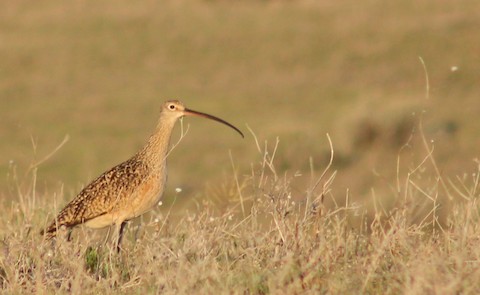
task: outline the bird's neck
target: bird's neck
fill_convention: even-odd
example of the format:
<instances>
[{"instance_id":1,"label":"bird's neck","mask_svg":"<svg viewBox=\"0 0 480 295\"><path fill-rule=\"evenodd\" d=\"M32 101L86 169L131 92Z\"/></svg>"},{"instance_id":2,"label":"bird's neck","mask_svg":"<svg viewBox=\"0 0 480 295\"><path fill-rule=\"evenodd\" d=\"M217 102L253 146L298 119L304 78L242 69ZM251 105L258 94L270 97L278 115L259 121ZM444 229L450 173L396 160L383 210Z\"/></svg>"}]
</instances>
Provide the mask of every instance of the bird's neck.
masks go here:
<instances>
[{"instance_id":1,"label":"bird's neck","mask_svg":"<svg viewBox=\"0 0 480 295\"><path fill-rule=\"evenodd\" d=\"M168 120L161 118L160 119L154 132L149 139L145 145L139 153L139 156L151 166L151 168L160 168L166 166L166 159L170 150L170 141L172 133L176 120Z\"/></svg>"}]
</instances>

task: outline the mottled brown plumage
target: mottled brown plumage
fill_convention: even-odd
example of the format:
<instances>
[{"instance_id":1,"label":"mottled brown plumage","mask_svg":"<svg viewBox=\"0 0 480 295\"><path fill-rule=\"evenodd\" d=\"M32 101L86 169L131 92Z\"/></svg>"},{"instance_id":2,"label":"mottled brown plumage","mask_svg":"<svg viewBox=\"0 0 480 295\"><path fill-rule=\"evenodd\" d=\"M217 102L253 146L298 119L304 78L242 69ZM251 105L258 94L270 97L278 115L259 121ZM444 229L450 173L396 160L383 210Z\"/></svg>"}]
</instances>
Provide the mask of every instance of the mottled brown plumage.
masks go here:
<instances>
[{"instance_id":1,"label":"mottled brown plumage","mask_svg":"<svg viewBox=\"0 0 480 295\"><path fill-rule=\"evenodd\" d=\"M155 131L149 139L145 146L130 159L112 168L98 177L88 185L69 203L63 208L52 223L41 233L50 238L55 236L58 228L62 227L71 228L82 223L91 228L100 228L112 225L116 225L118 232L117 249L119 249L126 221L141 215L150 210L160 199L163 193L167 177L167 166L166 161L169 150L169 143L174 125L179 118L185 116L197 116L212 119L227 125L243 135L236 127L216 117L203 113L187 109L180 101L167 101L162 106L158 123Z\"/></svg>"}]
</instances>

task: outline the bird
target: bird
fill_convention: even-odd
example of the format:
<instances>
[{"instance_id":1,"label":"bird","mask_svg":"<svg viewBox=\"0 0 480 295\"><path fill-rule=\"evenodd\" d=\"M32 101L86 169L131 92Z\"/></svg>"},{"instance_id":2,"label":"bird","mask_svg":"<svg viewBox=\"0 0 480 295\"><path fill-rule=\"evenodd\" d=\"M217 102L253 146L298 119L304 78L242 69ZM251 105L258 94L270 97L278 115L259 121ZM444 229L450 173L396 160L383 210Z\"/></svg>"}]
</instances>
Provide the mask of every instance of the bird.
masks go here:
<instances>
[{"instance_id":1,"label":"bird","mask_svg":"<svg viewBox=\"0 0 480 295\"><path fill-rule=\"evenodd\" d=\"M127 222L151 210L160 201L166 185L167 177L167 157L170 152L170 142L173 129L177 121L184 116L195 116L210 119L226 125L236 131L244 138L243 133L235 126L217 117L204 113L186 108L184 104L177 100L168 100L162 104L157 125L153 133L142 148L130 158L108 170L99 176L82 189L58 214L54 220L40 232L48 240L54 238L60 228L68 228L69 238L73 228L82 224L87 227L96 229L115 225L116 237L116 246L117 252L121 251L121 244L123 235Z\"/></svg>"}]
</instances>

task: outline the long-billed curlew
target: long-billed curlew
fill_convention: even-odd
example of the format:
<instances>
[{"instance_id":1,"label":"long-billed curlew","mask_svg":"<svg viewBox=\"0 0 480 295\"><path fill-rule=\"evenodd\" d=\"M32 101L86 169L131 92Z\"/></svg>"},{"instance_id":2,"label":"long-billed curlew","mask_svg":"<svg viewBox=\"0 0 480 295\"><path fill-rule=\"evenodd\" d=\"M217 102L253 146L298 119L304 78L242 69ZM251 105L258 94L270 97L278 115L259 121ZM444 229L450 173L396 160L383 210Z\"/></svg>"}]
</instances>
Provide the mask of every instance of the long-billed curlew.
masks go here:
<instances>
[{"instance_id":1,"label":"long-billed curlew","mask_svg":"<svg viewBox=\"0 0 480 295\"><path fill-rule=\"evenodd\" d=\"M164 191L167 175L167 159L172 131L177 120L184 116L196 116L211 119L224 124L234 129L243 137L243 133L239 129L227 122L214 116L188 109L179 101L174 100L165 102L162 106L156 130L150 137L144 147L128 160L108 170L90 183L69 203L60 212L52 223L41 232L49 239L55 236L58 228L65 227L69 229L82 223L91 228L102 228L108 226L115 225L117 234L117 250L119 250L125 226L128 221L145 213L153 208L159 201Z\"/></svg>"}]
</instances>

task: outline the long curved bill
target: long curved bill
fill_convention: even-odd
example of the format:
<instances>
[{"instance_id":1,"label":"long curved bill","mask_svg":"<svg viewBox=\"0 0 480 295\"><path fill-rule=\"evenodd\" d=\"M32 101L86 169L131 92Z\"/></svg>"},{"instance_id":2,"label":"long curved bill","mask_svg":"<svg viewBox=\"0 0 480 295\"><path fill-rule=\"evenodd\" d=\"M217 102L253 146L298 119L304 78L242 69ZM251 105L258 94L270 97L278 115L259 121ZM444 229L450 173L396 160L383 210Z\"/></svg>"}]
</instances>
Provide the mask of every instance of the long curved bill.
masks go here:
<instances>
[{"instance_id":1,"label":"long curved bill","mask_svg":"<svg viewBox=\"0 0 480 295\"><path fill-rule=\"evenodd\" d=\"M217 117L204 113L200 112L185 108L184 113L184 115L189 116L195 116L210 119L221 123L226 125L230 127L236 131L244 138L244 136L243 134L238 128L231 124Z\"/></svg>"}]
</instances>

